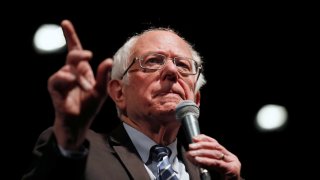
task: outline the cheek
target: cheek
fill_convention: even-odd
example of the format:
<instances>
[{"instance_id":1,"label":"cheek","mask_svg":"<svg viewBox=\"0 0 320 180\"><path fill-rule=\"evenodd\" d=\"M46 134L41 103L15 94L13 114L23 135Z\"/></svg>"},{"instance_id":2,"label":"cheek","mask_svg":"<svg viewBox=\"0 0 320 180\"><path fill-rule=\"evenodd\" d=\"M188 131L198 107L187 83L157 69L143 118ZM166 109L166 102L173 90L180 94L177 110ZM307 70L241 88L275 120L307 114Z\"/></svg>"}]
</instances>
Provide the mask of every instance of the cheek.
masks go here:
<instances>
[{"instance_id":1,"label":"cheek","mask_svg":"<svg viewBox=\"0 0 320 180\"><path fill-rule=\"evenodd\" d=\"M139 78L131 79L130 85L131 84L128 88L129 94L127 95L131 96L133 96L129 98L137 99L138 101L142 99L147 97L147 99L149 94L150 96L150 90L153 80L147 77L141 77L143 78Z\"/></svg>"}]
</instances>

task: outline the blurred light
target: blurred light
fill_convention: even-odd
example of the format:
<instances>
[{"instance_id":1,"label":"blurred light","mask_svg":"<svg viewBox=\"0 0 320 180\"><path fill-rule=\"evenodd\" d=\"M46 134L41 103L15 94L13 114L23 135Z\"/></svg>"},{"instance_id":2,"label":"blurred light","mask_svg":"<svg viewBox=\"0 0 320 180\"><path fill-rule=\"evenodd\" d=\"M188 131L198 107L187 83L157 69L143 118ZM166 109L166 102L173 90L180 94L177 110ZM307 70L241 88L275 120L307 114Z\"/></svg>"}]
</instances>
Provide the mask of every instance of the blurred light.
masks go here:
<instances>
[{"instance_id":1,"label":"blurred light","mask_svg":"<svg viewBox=\"0 0 320 180\"><path fill-rule=\"evenodd\" d=\"M60 51L64 46L65 48L66 43L62 30L63 29L59 26L54 24L45 24L41 26L40 26L36 32L34 36L33 42L34 44L35 50L40 53L52 53Z\"/></svg>"},{"instance_id":2,"label":"blurred light","mask_svg":"<svg viewBox=\"0 0 320 180\"><path fill-rule=\"evenodd\" d=\"M285 108L285 107L278 105L269 104L262 107L258 112L256 118L256 124L258 129L262 131L273 131L281 128L287 121L288 114L286 109Z\"/></svg>"}]
</instances>

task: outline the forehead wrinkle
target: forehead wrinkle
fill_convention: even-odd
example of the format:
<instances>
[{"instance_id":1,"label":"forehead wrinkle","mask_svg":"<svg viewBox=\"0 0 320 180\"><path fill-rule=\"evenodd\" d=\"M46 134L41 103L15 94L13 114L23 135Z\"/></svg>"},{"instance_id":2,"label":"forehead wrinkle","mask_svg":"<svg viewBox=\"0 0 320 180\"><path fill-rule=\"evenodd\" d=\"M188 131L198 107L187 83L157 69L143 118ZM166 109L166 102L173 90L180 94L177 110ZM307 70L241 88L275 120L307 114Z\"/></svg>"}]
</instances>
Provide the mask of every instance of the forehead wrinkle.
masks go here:
<instances>
[{"instance_id":1,"label":"forehead wrinkle","mask_svg":"<svg viewBox=\"0 0 320 180\"><path fill-rule=\"evenodd\" d=\"M186 56L190 57L191 56L191 52L189 46L186 41L174 33L173 32L157 30L155 31L150 31L145 33L140 36L133 48L133 55L141 55L150 52L161 52L169 56Z\"/></svg>"}]
</instances>

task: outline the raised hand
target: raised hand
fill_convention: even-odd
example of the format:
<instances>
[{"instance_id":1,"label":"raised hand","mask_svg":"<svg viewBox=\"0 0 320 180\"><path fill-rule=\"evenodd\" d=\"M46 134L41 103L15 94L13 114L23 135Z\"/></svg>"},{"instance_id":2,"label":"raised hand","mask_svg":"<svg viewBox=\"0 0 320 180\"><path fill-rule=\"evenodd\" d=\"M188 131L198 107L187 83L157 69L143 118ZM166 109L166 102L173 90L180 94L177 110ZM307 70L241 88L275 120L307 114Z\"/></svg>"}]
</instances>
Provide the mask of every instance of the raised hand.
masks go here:
<instances>
[{"instance_id":1,"label":"raised hand","mask_svg":"<svg viewBox=\"0 0 320 180\"><path fill-rule=\"evenodd\" d=\"M59 145L66 149L74 150L79 148L85 139L85 135L92 122L93 118L100 108L107 96L106 86L109 79L109 72L111 71L112 63L111 59L104 60L98 67L96 78L95 78L91 67L89 61L92 57L92 52L83 49L81 43L71 22L65 19L61 24L67 42L68 52L65 65L48 79L48 89L50 93L55 110L54 132Z\"/></svg>"}]
</instances>

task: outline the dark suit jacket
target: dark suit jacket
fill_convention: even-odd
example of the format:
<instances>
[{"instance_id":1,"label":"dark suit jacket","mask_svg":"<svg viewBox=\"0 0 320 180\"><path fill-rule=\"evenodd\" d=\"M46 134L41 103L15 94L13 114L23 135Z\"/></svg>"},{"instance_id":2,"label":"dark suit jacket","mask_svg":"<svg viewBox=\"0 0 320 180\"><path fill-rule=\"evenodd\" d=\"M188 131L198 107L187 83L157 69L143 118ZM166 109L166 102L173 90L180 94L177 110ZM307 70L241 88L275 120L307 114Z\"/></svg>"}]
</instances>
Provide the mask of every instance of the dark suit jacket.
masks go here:
<instances>
[{"instance_id":1,"label":"dark suit jacket","mask_svg":"<svg viewBox=\"0 0 320 180\"><path fill-rule=\"evenodd\" d=\"M33 153L35 160L30 170L24 175L23 179L27 180L32 179L74 179L97 180L116 179L114 180L136 179L141 180L150 179L143 162L139 156L135 148L125 130L122 124L108 135L104 134L99 134L89 130L87 137L86 147L90 150L86 157L72 159L63 157L60 153L56 145L56 141L51 128L45 131L41 134L35 147ZM178 153L185 165L191 179L200 179L200 175L199 168L194 165L185 158L185 149L179 145L178 148Z\"/></svg>"}]
</instances>

